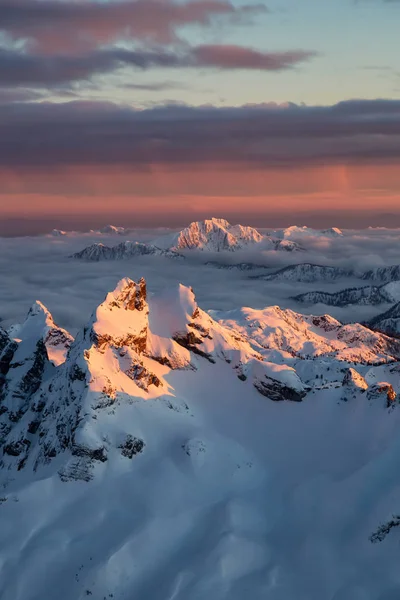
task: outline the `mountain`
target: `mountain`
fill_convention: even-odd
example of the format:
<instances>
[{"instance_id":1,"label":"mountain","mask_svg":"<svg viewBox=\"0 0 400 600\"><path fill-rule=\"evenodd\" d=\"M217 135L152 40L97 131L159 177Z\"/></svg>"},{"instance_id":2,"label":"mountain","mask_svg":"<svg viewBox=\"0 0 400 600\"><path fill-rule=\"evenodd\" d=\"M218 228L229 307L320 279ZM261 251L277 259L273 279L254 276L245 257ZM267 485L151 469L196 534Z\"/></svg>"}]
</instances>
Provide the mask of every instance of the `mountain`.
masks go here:
<instances>
[{"instance_id":1,"label":"mountain","mask_svg":"<svg viewBox=\"0 0 400 600\"><path fill-rule=\"evenodd\" d=\"M280 240L263 235L258 231L251 227L239 225L232 225L227 221L223 219L211 218L213 219L191 223L188 227L177 233L169 234L157 239L153 243L158 247L175 251L186 250L198 250L208 252L214 252L233 251L256 248L262 250L267 250L293 252L301 249L296 243L285 240Z\"/></svg>"},{"instance_id":2,"label":"mountain","mask_svg":"<svg viewBox=\"0 0 400 600\"><path fill-rule=\"evenodd\" d=\"M397 481L400 413L391 381L398 381L399 364L400 350L400 342L356 325L344 326L330 317L308 317L274 307L259 311L245 308L227 313L206 313L198 306L192 288L173 284L157 296L148 294L146 282L124 279L110 292L72 342L64 361L56 367L49 359L41 327L28 326L23 338L14 340L0 328L0 515L0 568L3 600L53 600L55 593L60 600L143 598L184 600L197 599L230 600L276 598L363 598L373 589L377 598L397 585L398 537L393 516L399 497Z\"/></svg>"},{"instance_id":3,"label":"mountain","mask_svg":"<svg viewBox=\"0 0 400 600\"><path fill-rule=\"evenodd\" d=\"M308 263L302 263L304 264L292 265L283 268L273 273L257 276L256 278L265 280L266 281L280 281L312 283L317 282L331 282L341 278L351 277L355 273L351 270L337 267L317 265Z\"/></svg>"},{"instance_id":4,"label":"mountain","mask_svg":"<svg viewBox=\"0 0 400 600\"><path fill-rule=\"evenodd\" d=\"M12 334L10 331L12 339L18 342L29 343L30 339L34 345L39 339L44 343L47 353L49 359L53 364L58 365L64 362L68 351L73 341L73 337L64 329L55 324L52 316L46 307L41 302L36 301L30 309L25 320L21 325L12 326Z\"/></svg>"},{"instance_id":5,"label":"mountain","mask_svg":"<svg viewBox=\"0 0 400 600\"><path fill-rule=\"evenodd\" d=\"M391 282L382 286L369 286L349 288L334 293L330 293L319 291L314 291L298 295L292 298L298 302L308 304L315 304L320 303L332 306L343 307L349 305L375 305L391 303L400 301L400 282Z\"/></svg>"},{"instance_id":6,"label":"mountain","mask_svg":"<svg viewBox=\"0 0 400 600\"><path fill-rule=\"evenodd\" d=\"M139 256L162 256L168 258L183 259L183 256L174 251L161 249L151 244L147 244L138 242L125 241L115 246L111 247L105 245L101 243L96 243L89 246L77 253L73 254L71 258L96 262L107 260L121 260Z\"/></svg>"},{"instance_id":7,"label":"mountain","mask_svg":"<svg viewBox=\"0 0 400 600\"><path fill-rule=\"evenodd\" d=\"M362 279L367 280L379 282L388 282L400 280L400 265L393 265L395 266L383 267L375 268L367 271L362 274Z\"/></svg>"},{"instance_id":8,"label":"mountain","mask_svg":"<svg viewBox=\"0 0 400 600\"><path fill-rule=\"evenodd\" d=\"M320 237L331 238L333 239L343 237L343 232L339 229L335 227L323 230L316 230L305 226L301 227L297 226L289 226L291 227L275 231L271 234L280 239L300 239L306 237Z\"/></svg>"},{"instance_id":9,"label":"mountain","mask_svg":"<svg viewBox=\"0 0 400 600\"><path fill-rule=\"evenodd\" d=\"M208 220L196 222L192 222L188 227L177 233L173 234L169 234L158 239L153 243L160 247L177 251L182 250L198 250L215 252L226 251L235 251L262 242L265 237L254 228L238 225L232 225L227 221L223 219L212 218Z\"/></svg>"},{"instance_id":10,"label":"mountain","mask_svg":"<svg viewBox=\"0 0 400 600\"><path fill-rule=\"evenodd\" d=\"M377 363L398 360L400 347L400 342L389 337L373 331L359 324L344 325L329 315L319 316L306 316L287 309L285 310L277 306L272 306L259 311L249 308L243 308L225 313L211 313L223 326L233 330L248 338L255 349L262 353L265 350L277 350L282 351L294 357L305 359L327 356L332 357L339 361L366 363Z\"/></svg>"},{"instance_id":11,"label":"mountain","mask_svg":"<svg viewBox=\"0 0 400 600\"><path fill-rule=\"evenodd\" d=\"M120 226L108 225L105 226L99 230L99 233L103 234L118 235L127 235L129 234L131 230Z\"/></svg>"},{"instance_id":12,"label":"mountain","mask_svg":"<svg viewBox=\"0 0 400 600\"><path fill-rule=\"evenodd\" d=\"M67 236L67 232L62 230L57 229L53 229L50 235L54 237L62 237Z\"/></svg>"},{"instance_id":13,"label":"mountain","mask_svg":"<svg viewBox=\"0 0 400 600\"><path fill-rule=\"evenodd\" d=\"M400 335L400 301L391 308L387 311L379 315L378 315L369 322L369 326L370 326L374 329L388 333L390 335Z\"/></svg>"},{"instance_id":14,"label":"mountain","mask_svg":"<svg viewBox=\"0 0 400 600\"><path fill-rule=\"evenodd\" d=\"M238 271L250 271L264 269L269 268L264 265L257 264L253 263L245 262L233 264L225 263L221 263L217 261L209 261L204 264L212 267L223 270Z\"/></svg>"}]
</instances>

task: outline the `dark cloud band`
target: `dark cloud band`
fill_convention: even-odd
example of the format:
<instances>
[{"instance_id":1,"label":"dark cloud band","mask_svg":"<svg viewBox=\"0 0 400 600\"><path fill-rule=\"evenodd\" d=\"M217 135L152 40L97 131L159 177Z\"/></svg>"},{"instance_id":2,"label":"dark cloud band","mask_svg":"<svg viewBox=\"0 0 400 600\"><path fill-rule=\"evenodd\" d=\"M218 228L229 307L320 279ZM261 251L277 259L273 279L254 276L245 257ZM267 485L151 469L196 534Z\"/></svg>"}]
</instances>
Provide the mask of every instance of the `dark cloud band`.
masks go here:
<instances>
[{"instance_id":1,"label":"dark cloud band","mask_svg":"<svg viewBox=\"0 0 400 600\"><path fill-rule=\"evenodd\" d=\"M76 103L57 104L35 103L3 104L0 114L0 166L16 168L47 168L57 166L79 165L96 166L103 165L128 167L134 169L153 164L178 165L193 165L210 163L243 164L269 168L290 168L304 165L394 163L400 162L400 101L378 100L344 102L331 107L310 107L291 105L283 107L271 105L245 106L237 108L193 107L176 105L137 111L127 106L99 103Z\"/></svg>"}]
</instances>

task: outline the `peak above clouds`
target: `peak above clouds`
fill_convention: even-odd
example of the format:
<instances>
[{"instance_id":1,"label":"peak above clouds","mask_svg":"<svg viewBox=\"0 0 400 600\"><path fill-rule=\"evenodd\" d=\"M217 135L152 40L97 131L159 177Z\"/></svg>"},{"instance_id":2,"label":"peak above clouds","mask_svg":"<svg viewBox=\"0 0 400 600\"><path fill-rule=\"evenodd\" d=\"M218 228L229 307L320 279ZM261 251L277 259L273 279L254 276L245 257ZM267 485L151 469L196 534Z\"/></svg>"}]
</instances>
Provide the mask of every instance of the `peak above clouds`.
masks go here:
<instances>
[{"instance_id":1,"label":"peak above clouds","mask_svg":"<svg viewBox=\"0 0 400 600\"><path fill-rule=\"evenodd\" d=\"M337 238L343 236L343 232L339 229L335 227L323 230L317 230L310 228L306 226L301 227L297 226L290 226L290 227L272 232L274 236L280 239L301 239L305 237L316 238Z\"/></svg>"},{"instance_id":2,"label":"peak above clouds","mask_svg":"<svg viewBox=\"0 0 400 600\"><path fill-rule=\"evenodd\" d=\"M199 222L193 222L188 227L177 233L154 241L155 245L173 250L198 250L215 252L226 251L233 251L241 249L249 245L257 244L263 241L264 236L254 228L240 225L232 225L224 219L211 218L211 219Z\"/></svg>"},{"instance_id":3,"label":"peak above clouds","mask_svg":"<svg viewBox=\"0 0 400 600\"><path fill-rule=\"evenodd\" d=\"M172 250L164 250L152 244L148 244L137 242L125 241L115 246L111 247L105 245L101 243L96 243L83 249L83 250L72 255L72 258L81 260L94 261L96 262L104 260L121 260L141 256L162 256L167 258L182 259L183 256Z\"/></svg>"}]
</instances>

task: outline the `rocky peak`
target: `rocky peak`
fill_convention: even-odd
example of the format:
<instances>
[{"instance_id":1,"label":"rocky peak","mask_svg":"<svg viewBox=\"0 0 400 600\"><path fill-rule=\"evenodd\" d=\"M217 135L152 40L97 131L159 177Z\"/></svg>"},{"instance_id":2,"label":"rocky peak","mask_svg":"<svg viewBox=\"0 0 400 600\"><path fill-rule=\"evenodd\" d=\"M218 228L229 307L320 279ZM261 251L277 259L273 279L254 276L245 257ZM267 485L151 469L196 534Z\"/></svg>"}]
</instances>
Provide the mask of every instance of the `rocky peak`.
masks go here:
<instances>
[{"instance_id":1,"label":"rocky peak","mask_svg":"<svg viewBox=\"0 0 400 600\"><path fill-rule=\"evenodd\" d=\"M29 340L33 346L39 341L37 340L42 340L46 348L50 360L57 366L64 362L68 351L74 338L64 329L55 324L54 320L50 312L40 301L36 301L31 307L23 324L13 328L13 337L16 341L28 344Z\"/></svg>"},{"instance_id":2,"label":"rocky peak","mask_svg":"<svg viewBox=\"0 0 400 600\"><path fill-rule=\"evenodd\" d=\"M343 386L353 390L364 391L368 388L368 384L359 372L352 368L349 368L345 374L343 381Z\"/></svg>"},{"instance_id":3,"label":"rocky peak","mask_svg":"<svg viewBox=\"0 0 400 600\"><path fill-rule=\"evenodd\" d=\"M138 310L140 311L147 307L146 298L147 300L147 291L145 279L141 278L137 284L129 278L123 278L118 284L115 290L107 295L105 303L107 303L113 308L122 308L126 310Z\"/></svg>"}]
</instances>

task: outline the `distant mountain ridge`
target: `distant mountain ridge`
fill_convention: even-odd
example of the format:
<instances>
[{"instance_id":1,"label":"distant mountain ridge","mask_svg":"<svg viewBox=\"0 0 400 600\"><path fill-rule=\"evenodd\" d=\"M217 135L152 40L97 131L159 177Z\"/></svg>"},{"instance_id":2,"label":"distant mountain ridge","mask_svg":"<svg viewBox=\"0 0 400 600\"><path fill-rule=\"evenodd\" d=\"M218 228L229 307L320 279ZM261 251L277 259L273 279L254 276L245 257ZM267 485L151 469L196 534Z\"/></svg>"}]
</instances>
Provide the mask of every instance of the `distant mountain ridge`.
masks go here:
<instances>
[{"instance_id":1,"label":"distant mountain ridge","mask_svg":"<svg viewBox=\"0 0 400 600\"><path fill-rule=\"evenodd\" d=\"M349 305L376 305L396 302L400 301L400 281L395 281L381 286L368 286L349 288L334 293L330 293L319 291L314 291L298 295L292 298L298 302L312 304L320 303L332 306L342 307Z\"/></svg>"},{"instance_id":2,"label":"distant mountain ridge","mask_svg":"<svg viewBox=\"0 0 400 600\"><path fill-rule=\"evenodd\" d=\"M272 273L255 276L255 278L267 281L280 281L312 283L321 281L330 282L342 278L354 276L354 272L350 269L344 269L339 267L318 265L307 263L300 264L287 266Z\"/></svg>"},{"instance_id":3,"label":"distant mountain ridge","mask_svg":"<svg viewBox=\"0 0 400 600\"><path fill-rule=\"evenodd\" d=\"M154 245L137 242L125 241L115 246L111 247L105 245L101 243L97 243L85 248L81 251L74 254L70 257L79 260L83 260L97 262L102 261L121 260L139 256L160 256L173 259L182 259L185 257L174 251L161 249Z\"/></svg>"},{"instance_id":4,"label":"distant mountain ridge","mask_svg":"<svg viewBox=\"0 0 400 600\"><path fill-rule=\"evenodd\" d=\"M334 227L327 229L322 230L318 230L305 226L301 227L297 226L291 226L284 229L273 231L271 234L280 239L300 239L306 237L322 237L329 238L333 239L343 237L343 232L339 229Z\"/></svg>"}]
</instances>

